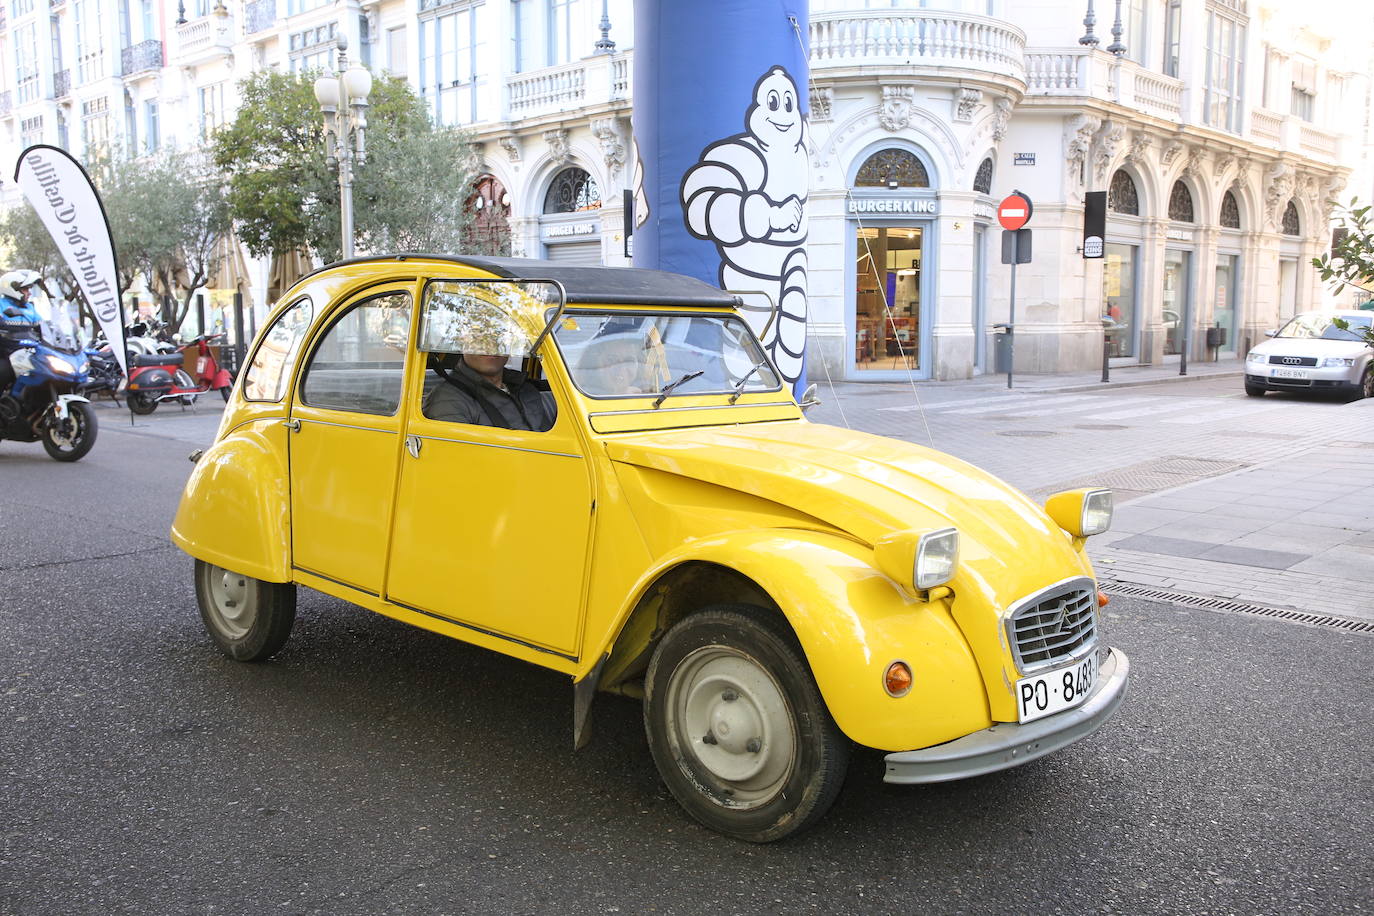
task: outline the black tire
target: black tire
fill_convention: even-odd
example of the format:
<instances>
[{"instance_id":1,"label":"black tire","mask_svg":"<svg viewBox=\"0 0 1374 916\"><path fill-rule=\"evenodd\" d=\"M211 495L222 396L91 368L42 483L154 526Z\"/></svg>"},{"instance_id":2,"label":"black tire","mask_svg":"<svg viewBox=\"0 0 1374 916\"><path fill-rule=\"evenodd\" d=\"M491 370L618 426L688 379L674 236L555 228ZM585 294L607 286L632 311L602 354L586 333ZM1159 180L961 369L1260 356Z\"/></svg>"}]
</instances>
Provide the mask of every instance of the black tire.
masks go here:
<instances>
[{"instance_id":1,"label":"black tire","mask_svg":"<svg viewBox=\"0 0 1374 916\"><path fill-rule=\"evenodd\" d=\"M219 390L223 400L226 404L230 399L232 389L232 385L221 386Z\"/></svg>"},{"instance_id":2,"label":"black tire","mask_svg":"<svg viewBox=\"0 0 1374 916\"><path fill-rule=\"evenodd\" d=\"M645 679L644 717L649 746L665 784L688 813L707 827L734 838L759 843L778 840L813 826L829 809L844 782L851 746L831 717L796 638L784 622L762 609L740 605L717 605L691 615L671 628L656 648Z\"/></svg>"},{"instance_id":3,"label":"black tire","mask_svg":"<svg viewBox=\"0 0 1374 916\"><path fill-rule=\"evenodd\" d=\"M159 400L141 392L129 392L126 396L126 402L131 412L138 415L150 415L158 408Z\"/></svg>"},{"instance_id":4,"label":"black tire","mask_svg":"<svg viewBox=\"0 0 1374 916\"><path fill-rule=\"evenodd\" d=\"M43 428L42 445L50 457L60 462L75 462L90 452L96 440L98 429L97 417L92 407L85 402L73 402L68 405L68 419L57 425Z\"/></svg>"},{"instance_id":5,"label":"black tire","mask_svg":"<svg viewBox=\"0 0 1374 916\"><path fill-rule=\"evenodd\" d=\"M1261 385L1254 385L1248 382L1246 382L1244 387L1246 395L1253 397L1261 397L1265 395L1267 391L1267 388Z\"/></svg>"},{"instance_id":6,"label":"black tire","mask_svg":"<svg viewBox=\"0 0 1374 916\"><path fill-rule=\"evenodd\" d=\"M1370 365L1365 371L1361 381L1357 387L1353 399L1358 400L1368 398L1374 398L1374 365Z\"/></svg>"},{"instance_id":7,"label":"black tire","mask_svg":"<svg viewBox=\"0 0 1374 916\"><path fill-rule=\"evenodd\" d=\"M203 623L221 652L231 659L244 662L263 661L276 653L288 639L295 619L296 593L294 584L267 582L226 570L200 560L195 560L195 589Z\"/></svg>"}]
</instances>

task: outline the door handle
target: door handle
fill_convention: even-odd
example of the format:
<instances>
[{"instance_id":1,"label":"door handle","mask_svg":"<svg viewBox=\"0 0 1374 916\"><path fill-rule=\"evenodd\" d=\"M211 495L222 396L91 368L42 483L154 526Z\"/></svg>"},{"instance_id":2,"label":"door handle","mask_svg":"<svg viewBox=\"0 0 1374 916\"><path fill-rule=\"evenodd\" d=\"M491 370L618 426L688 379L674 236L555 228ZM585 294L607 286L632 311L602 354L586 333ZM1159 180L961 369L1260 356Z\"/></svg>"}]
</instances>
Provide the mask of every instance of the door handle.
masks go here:
<instances>
[{"instance_id":1,"label":"door handle","mask_svg":"<svg viewBox=\"0 0 1374 916\"><path fill-rule=\"evenodd\" d=\"M406 447L411 456L418 459L421 449L422 441L417 435L408 435L405 441Z\"/></svg>"},{"instance_id":2,"label":"door handle","mask_svg":"<svg viewBox=\"0 0 1374 916\"><path fill-rule=\"evenodd\" d=\"M290 419L282 421L282 425L295 432L299 432L301 428L301 423L299 419Z\"/></svg>"}]
</instances>

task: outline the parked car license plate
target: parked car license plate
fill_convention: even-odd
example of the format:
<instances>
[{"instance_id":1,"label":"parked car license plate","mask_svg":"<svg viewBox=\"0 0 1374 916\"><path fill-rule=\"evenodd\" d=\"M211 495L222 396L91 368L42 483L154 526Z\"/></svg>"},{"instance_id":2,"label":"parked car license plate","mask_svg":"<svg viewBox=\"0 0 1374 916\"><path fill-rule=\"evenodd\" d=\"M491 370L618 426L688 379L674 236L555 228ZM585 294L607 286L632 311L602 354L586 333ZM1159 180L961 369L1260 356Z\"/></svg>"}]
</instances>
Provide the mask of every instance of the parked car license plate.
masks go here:
<instances>
[{"instance_id":1,"label":"parked car license plate","mask_svg":"<svg viewBox=\"0 0 1374 916\"><path fill-rule=\"evenodd\" d=\"M1272 371L1272 377L1300 379L1306 379L1310 376L1306 370L1277 368Z\"/></svg>"},{"instance_id":2,"label":"parked car license plate","mask_svg":"<svg viewBox=\"0 0 1374 916\"><path fill-rule=\"evenodd\" d=\"M1016 695L1018 699L1019 721L1025 723L1069 709L1082 703L1092 691L1097 677L1097 656L1095 652L1074 665L1016 681Z\"/></svg>"}]
</instances>

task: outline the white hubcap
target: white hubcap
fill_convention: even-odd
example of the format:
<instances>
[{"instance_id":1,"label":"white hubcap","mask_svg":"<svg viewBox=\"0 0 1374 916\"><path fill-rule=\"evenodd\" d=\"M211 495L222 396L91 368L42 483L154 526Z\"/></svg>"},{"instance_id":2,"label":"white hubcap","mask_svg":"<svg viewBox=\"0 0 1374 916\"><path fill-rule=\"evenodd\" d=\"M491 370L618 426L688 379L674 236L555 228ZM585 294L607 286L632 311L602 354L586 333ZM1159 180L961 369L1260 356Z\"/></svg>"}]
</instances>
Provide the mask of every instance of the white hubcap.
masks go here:
<instances>
[{"instance_id":1,"label":"white hubcap","mask_svg":"<svg viewBox=\"0 0 1374 916\"><path fill-rule=\"evenodd\" d=\"M765 804L779 792L792 771L798 746L791 710L779 684L761 665L741 652L724 646L707 646L693 652L675 668L668 687L667 709L671 741L681 757L693 759L719 783L722 804L737 808L751 808Z\"/></svg>"},{"instance_id":2,"label":"white hubcap","mask_svg":"<svg viewBox=\"0 0 1374 916\"><path fill-rule=\"evenodd\" d=\"M209 569L208 582L214 610L226 635L237 640L248 633L256 617L256 604L248 577L213 566Z\"/></svg>"}]
</instances>

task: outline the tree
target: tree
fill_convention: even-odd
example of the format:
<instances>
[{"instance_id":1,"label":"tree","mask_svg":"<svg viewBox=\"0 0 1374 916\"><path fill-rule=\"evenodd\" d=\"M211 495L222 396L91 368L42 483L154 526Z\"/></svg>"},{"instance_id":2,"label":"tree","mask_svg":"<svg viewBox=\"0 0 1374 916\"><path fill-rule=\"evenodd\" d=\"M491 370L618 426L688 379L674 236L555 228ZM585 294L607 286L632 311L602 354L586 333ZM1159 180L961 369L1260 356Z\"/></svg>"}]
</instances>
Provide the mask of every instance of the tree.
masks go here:
<instances>
[{"instance_id":1,"label":"tree","mask_svg":"<svg viewBox=\"0 0 1374 916\"><path fill-rule=\"evenodd\" d=\"M1352 198L1348 207L1337 207L1338 231L1331 251L1313 259L1313 266L1317 268L1322 280L1333 285L1338 290L1346 286L1359 290L1368 298L1374 301L1374 228L1371 224L1369 205L1360 206L1357 198ZM1363 330L1364 339L1370 347L1374 347L1374 325ZM1349 330L1348 323L1336 318L1335 323L1343 329Z\"/></svg>"},{"instance_id":2,"label":"tree","mask_svg":"<svg viewBox=\"0 0 1374 916\"><path fill-rule=\"evenodd\" d=\"M327 261L337 259L341 248L340 194L337 177L325 164L322 118L313 94L314 75L261 71L239 84L242 102L235 120L216 133L212 143L214 161L227 176L229 205L240 236L255 256L267 256L303 247L312 249ZM461 250L461 232L471 218L465 207L474 171L471 141L463 132L433 128L422 102L403 80L379 77L369 98L366 162L354 170L355 245L364 250Z\"/></svg>"},{"instance_id":3,"label":"tree","mask_svg":"<svg viewBox=\"0 0 1374 916\"><path fill-rule=\"evenodd\" d=\"M123 292L141 272L157 290L170 294L176 290L175 306L166 318L174 330L179 328L188 310L194 290L204 284L213 270L217 243L231 231L226 201L205 159L192 153L166 153L134 160L117 154L86 164L100 195L109 221L119 275L117 284ZM52 292L85 308L84 295L34 209L26 204L11 209L0 221L0 235L14 251L14 263L37 270L58 284Z\"/></svg>"}]
</instances>

